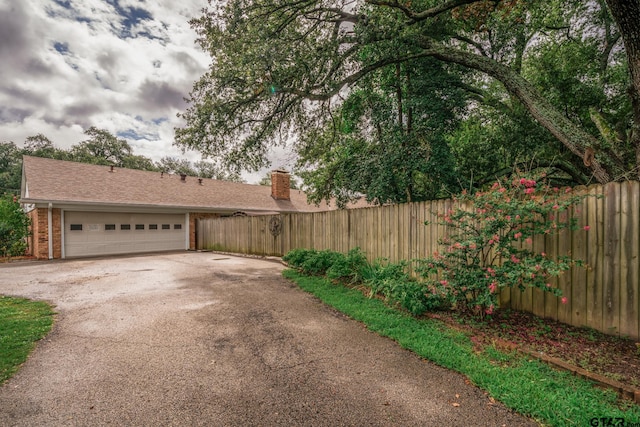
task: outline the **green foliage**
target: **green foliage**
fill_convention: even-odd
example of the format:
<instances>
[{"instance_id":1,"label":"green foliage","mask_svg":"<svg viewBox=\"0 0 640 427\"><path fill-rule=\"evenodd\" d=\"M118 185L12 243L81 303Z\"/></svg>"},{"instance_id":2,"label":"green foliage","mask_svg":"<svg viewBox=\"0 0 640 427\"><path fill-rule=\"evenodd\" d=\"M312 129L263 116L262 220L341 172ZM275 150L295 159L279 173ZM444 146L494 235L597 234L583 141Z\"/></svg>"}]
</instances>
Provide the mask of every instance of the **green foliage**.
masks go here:
<instances>
[{"instance_id":1,"label":"green foliage","mask_svg":"<svg viewBox=\"0 0 640 427\"><path fill-rule=\"evenodd\" d=\"M298 147L300 172L311 200L316 202L335 199L339 206L364 194L369 202L398 203L431 199L446 194L457 186L454 160L444 135L457 124L456 114L464 104L459 76L446 70L441 63L428 58L411 64L384 67L358 81L335 114L318 132L306 132Z\"/></svg>"},{"instance_id":2,"label":"green foliage","mask_svg":"<svg viewBox=\"0 0 640 427\"><path fill-rule=\"evenodd\" d=\"M382 260L369 263L365 256L359 248L355 248L344 254L328 250L319 251L311 249L295 249L287 253L283 258L290 266L308 275L323 275L336 282L352 285L361 285L369 289L369 298L380 297L392 305L397 305L414 315L419 315L425 312L449 308L450 304L442 295L430 292L425 286L409 276L406 262L392 263Z\"/></svg>"},{"instance_id":3,"label":"green foliage","mask_svg":"<svg viewBox=\"0 0 640 427\"><path fill-rule=\"evenodd\" d=\"M290 267L294 268L299 270L304 262L310 257L315 255L318 251L314 250L298 248L291 250L285 254L282 258Z\"/></svg>"},{"instance_id":4,"label":"green foliage","mask_svg":"<svg viewBox=\"0 0 640 427\"><path fill-rule=\"evenodd\" d=\"M157 168L163 172L177 174L185 174L189 176L194 176L211 179L239 182L244 182L239 173L231 172L227 172L222 169L214 162L208 162L203 160L193 163L186 159L181 159L174 157L165 156L157 164Z\"/></svg>"},{"instance_id":5,"label":"green foliage","mask_svg":"<svg viewBox=\"0 0 640 427\"><path fill-rule=\"evenodd\" d=\"M183 115L185 126L176 130L176 144L221 160L224 169L257 169L268 164L267 155L272 147L289 145L298 154L300 174L314 201L336 198L339 205L363 195L378 203L422 200L442 195L458 184L479 186L508 172L515 164L552 169L556 180L572 184L639 178L637 150L640 145L640 86L629 78L640 63L632 56L639 52L640 26L632 24L619 31L624 9L640 13L638 4L628 5L625 0L572 1L463 1L365 2L355 5L333 0L290 2L259 0L233 0L213 3L201 16L191 22L203 49L211 55L211 67L194 86L189 99L191 105ZM468 120L470 126L455 129Z\"/></svg>"},{"instance_id":6,"label":"green foliage","mask_svg":"<svg viewBox=\"0 0 640 427\"><path fill-rule=\"evenodd\" d=\"M320 251L316 251L313 255L308 257L301 265L301 270L308 274L317 275L325 275L331 266L335 263L344 258L344 255L330 250L324 250Z\"/></svg>"},{"instance_id":7,"label":"green foliage","mask_svg":"<svg viewBox=\"0 0 640 427\"><path fill-rule=\"evenodd\" d=\"M53 312L50 306L43 302L36 302L23 299L0 296L0 385L12 376L25 361L37 341L44 337L49 331L53 322Z\"/></svg>"},{"instance_id":8,"label":"green foliage","mask_svg":"<svg viewBox=\"0 0 640 427\"><path fill-rule=\"evenodd\" d=\"M27 243L26 238L29 232L28 228L30 222L28 217L22 209L19 202L17 201L17 197L10 194L6 194L0 198L0 255L7 257L24 255L27 248Z\"/></svg>"},{"instance_id":9,"label":"green foliage","mask_svg":"<svg viewBox=\"0 0 640 427\"><path fill-rule=\"evenodd\" d=\"M358 248L353 248L345 256L337 257L327 271L326 276L331 279L353 284L359 283L363 281L365 272L369 266L369 264L364 253Z\"/></svg>"},{"instance_id":10,"label":"green foliage","mask_svg":"<svg viewBox=\"0 0 640 427\"><path fill-rule=\"evenodd\" d=\"M385 305L377 299L368 299L357 290L336 285L323 278L303 276L292 270L285 270L283 275L296 283L304 290L318 297L324 302L367 326L370 330L394 340L401 346L432 362L465 375L474 384L487 391L489 395L502 402L509 408L548 426L589 425L591 418L608 417L619 417L631 422L640 421L640 409L635 405L625 410L620 410L615 392L602 390L593 386L590 382L566 372L556 370L545 364L519 356L515 353L505 354L491 348L488 352L477 353L468 337L431 319L417 319ZM503 363L494 363L499 358Z\"/></svg>"},{"instance_id":11,"label":"green foliage","mask_svg":"<svg viewBox=\"0 0 640 427\"><path fill-rule=\"evenodd\" d=\"M113 165L119 167L123 167L126 158L132 155L132 149L126 140L116 137L106 130L97 128L92 126L84 132L91 138L73 146L70 150L70 156L71 160L84 163L90 163L106 165Z\"/></svg>"},{"instance_id":12,"label":"green foliage","mask_svg":"<svg viewBox=\"0 0 640 427\"><path fill-rule=\"evenodd\" d=\"M325 275L330 267L335 263L344 260L345 256L337 252L326 250L319 251L312 249L296 249L289 252L283 256L283 260L293 267L307 274L316 275Z\"/></svg>"},{"instance_id":13,"label":"green foliage","mask_svg":"<svg viewBox=\"0 0 640 427\"><path fill-rule=\"evenodd\" d=\"M582 265L582 261L563 255L552 257L543 252L534 250L533 240L536 236L557 235L564 229L577 229L576 219L571 215L571 207L585 196L575 195L569 189L562 191L556 187L551 187L543 181L523 177L495 182L490 189L472 194L463 194L455 200L456 206L447 212L437 213L439 223L447 228L447 235L439 240L445 250L422 262L421 273L434 287L447 295L459 310L474 313L478 315L491 314L497 305L497 296L502 288L517 288L523 291L529 287L535 287L560 297L561 290L551 285L552 278L558 276L574 265Z\"/></svg>"},{"instance_id":14,"label":"green foliage","mask_svg":"<svg viewBox=\"0 0 640 427\"><path fill-rule=\"evenodd\" d=\"M20 149L12 142L2 142L0 145L0 194L7 193L17 194L20 192L21 180L21 173L22 165Z\"/></svg>"}]
</instances>

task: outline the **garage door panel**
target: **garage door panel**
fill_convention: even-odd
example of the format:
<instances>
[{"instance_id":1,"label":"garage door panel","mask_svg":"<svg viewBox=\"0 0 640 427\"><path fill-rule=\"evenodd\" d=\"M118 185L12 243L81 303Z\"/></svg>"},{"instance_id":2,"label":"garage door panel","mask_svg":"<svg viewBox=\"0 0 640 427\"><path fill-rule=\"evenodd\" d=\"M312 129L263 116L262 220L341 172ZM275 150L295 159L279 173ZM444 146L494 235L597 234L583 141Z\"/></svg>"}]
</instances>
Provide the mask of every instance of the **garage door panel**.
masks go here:
<instances>
[{"instance_id":1,"label":"garage door panel","mask_svg":"<svg viewBox=\"0 0 640 427\"><path fill-rule=\"evenodd\" d=\"M81 212L67 211L65 215L65 257L71 257L161 251L185 249L186 245L185 227L185 214L148 214ZM170 224L171 229L162 229L162 224ZM121 224L128 224L130 229L121 229ZM72 224L78 229L80 225L83 230L71 230ZM143 224L145 229L136 229L137 224ZM156 224L158 229L150 229L149 224ZM174 229L174 224L180 224L180 229ZM111 225L111 229L107 229L107 225Z\"/></svg>"}]
</instances>

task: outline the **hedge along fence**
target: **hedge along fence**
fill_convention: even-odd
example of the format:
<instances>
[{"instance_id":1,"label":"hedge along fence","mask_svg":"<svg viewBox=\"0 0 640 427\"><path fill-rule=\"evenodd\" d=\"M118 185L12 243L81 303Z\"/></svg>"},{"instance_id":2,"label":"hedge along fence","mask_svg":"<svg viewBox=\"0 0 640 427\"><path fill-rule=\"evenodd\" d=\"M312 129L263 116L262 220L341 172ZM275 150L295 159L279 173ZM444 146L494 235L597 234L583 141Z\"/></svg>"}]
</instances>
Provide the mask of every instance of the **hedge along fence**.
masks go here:
<instances>
[{"instance_id":1,"label":"hedge along fence","mask_svg":"<svg viewBox=\"0 0 640 427\"><path fill-rule=\"evenodd\" d=\"M533 240L534 250L552 255L568 253L587 262L587 267L575 267L557 279L555 283L568 299L568 304L561 304L559 298L537 289L528 288L524 293L516 289L504 290L500 295L501 306L524 311L577 326L587 326L606 333L640 339L640 182L625 182L591 186L576 190L600 197L587 197L575 207L575 214L578 218L579 229L575 231L564 230L558 237L538 236ZM359 246L370 260L384 258L395 261L425 258L442 249L437 240L446 234L446 228L436 223L432 212L445 212L453 206L451 199L416 203L314 213L286 214L271 216L237 217L199 220L197 249L209 249L248 254L281 256L294 248L327 249L344 252ZM589 225L589 231L583 229L583 225Z\"/></svg>"}]
</instances>

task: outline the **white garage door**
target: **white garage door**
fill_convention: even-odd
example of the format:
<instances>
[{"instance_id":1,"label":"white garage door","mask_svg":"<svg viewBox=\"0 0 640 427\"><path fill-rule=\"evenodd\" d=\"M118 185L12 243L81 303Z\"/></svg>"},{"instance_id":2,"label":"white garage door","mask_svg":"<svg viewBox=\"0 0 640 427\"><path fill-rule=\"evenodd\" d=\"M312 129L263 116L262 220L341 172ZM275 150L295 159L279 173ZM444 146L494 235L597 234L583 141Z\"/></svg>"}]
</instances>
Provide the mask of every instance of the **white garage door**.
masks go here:
<instances>
[{"instance_id":1,"label":"white garage door","mask_svg":"<svg viewBox=\"0 0 640 427\"><path fill-rule=\"evenodd\" d=\"M148 252L186 249L186 227L184 214L150 214L128 213L77 212L66 211L64 217L64 237L65 257L71 257Z\"/></svg>"}]
</instances>

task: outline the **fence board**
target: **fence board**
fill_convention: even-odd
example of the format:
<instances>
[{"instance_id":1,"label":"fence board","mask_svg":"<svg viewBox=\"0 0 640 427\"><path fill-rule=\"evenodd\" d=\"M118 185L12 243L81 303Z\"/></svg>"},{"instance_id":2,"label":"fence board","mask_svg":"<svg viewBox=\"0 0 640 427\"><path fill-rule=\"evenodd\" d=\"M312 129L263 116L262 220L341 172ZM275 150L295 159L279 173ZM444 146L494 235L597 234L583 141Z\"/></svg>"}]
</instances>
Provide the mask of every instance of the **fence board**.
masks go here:
<instances>
[{"instance_id":1,"label":"fence board","mask_svg":"<svg viewBox=\"0 0 640 427\"><path fill-rule=\"evenodd\" d=\"M574 267L559 280L551 281L553 286L560 286L569 302L564 307L555 296L537 289L527 290L524 294L517 290L502 290L501 295L501 306L516 309L525 309L537 315L552 318L579 326L588 326L604 332L625 335L640 340L640 182L629 182L593 186L573 191L583 191L589 195L575 209L579 227L575 232L563 234L560 238L536 236L531 243L534 252L546 252L550 258L569 252L574 258L586 260L587 268ZM278 216L282 221L282 233L274 237L269 230L270 216L199 219L196 223L197 237L196 248L204 250L208 249L265 255L281 255L295 248L330 249L345 252L359 246L369 259L386 258L393 262L427 257L446 250L446 245L439 245L438 240L446 235L448 228L439 224L435 212L445 212L455 204L450 199L396 205L306 214L283 214ZM587 231L583 229L586 224L591 228Z\"/></svg>"},{"instance_id":2,"label":"fence board","mask_svg":"<svg viewBox=\"0 0 640 427\"><path fill-rule=\"evenodd\" d=\"M571 288L571 270L568 270L559 276L558 281L558 285L562 292L562 298L566 298L566 303L562 304L563 299L556 297L557 315L557 320L564 323L571 323L571 306L569 303L572 293ZM572 250L571 243L572 241L570 229L566 229L561 231L558 239L558 255L561 256L570 254ZM573 212L572 208L569 211L559 213L558 218L557 217L558 223L565 223L569 221L569 217ZM550 299L553 296L549 295Z\"/></svg>"},{"instance_id":3,"label":"fence board","mask_svg":"<svg viewBox=\"0 0 640 427\"><path fill-rule=\"evenodd\" d=\"M603 274L603 289L604 311L603 326L608 333L616 334L619 333L619 326L620 318L619 314L620 300L619 292L620 286L620 278L619 274L620 262L620 186L615 184L609 184L604 187L605 200L604 231L604 245L605 243Z\"/></svg>"},{"instance_id":4,"label":"fence board","mask_svg":"<svg viewBox=\"0 0 640 427\"><path fill-rule=\"evenodd\" d=\"M626 182L621 187L621 236L620 277L620 335L627 336L638 336L638 331L638 273L638 253L639 219L638 210L640 183L636 182Z\"/></svg>"},{"instance_id":5,"label":"fence board","mask_svg":"<svg viewBox=\"0 0 640 427\"><path fill-rule=\"evenodd\" d=\"M570 324L581 326L588 324L586 316L587 312L587 268L579 266L573 266L571 270L571 291L569 303L571 310L571 319ZM588 255L587 232L584 228L588 216L590 199L585 197L576 207L575 214L581 218L577 225L578 229L571 234L571 243L572 251L571 255L576 259L581 260L586 263L588 260ZM586 188L583 187L575 190L582 194L586 193Z\"/></svg>"},{"instance_id":6,"label":"fence board","mask_svg":"<svg viewBox=\"0 0 640 427\"><path fill-rule=\"evenodd\" d=\"M546 291L537 288L532 290L532 313L540 317L545 317L545 303ZM533 251L537 253L541 253L546 252L545 237L542 235L537 235L532 237L532 241Z\"/></svg>"}]
</instances>

